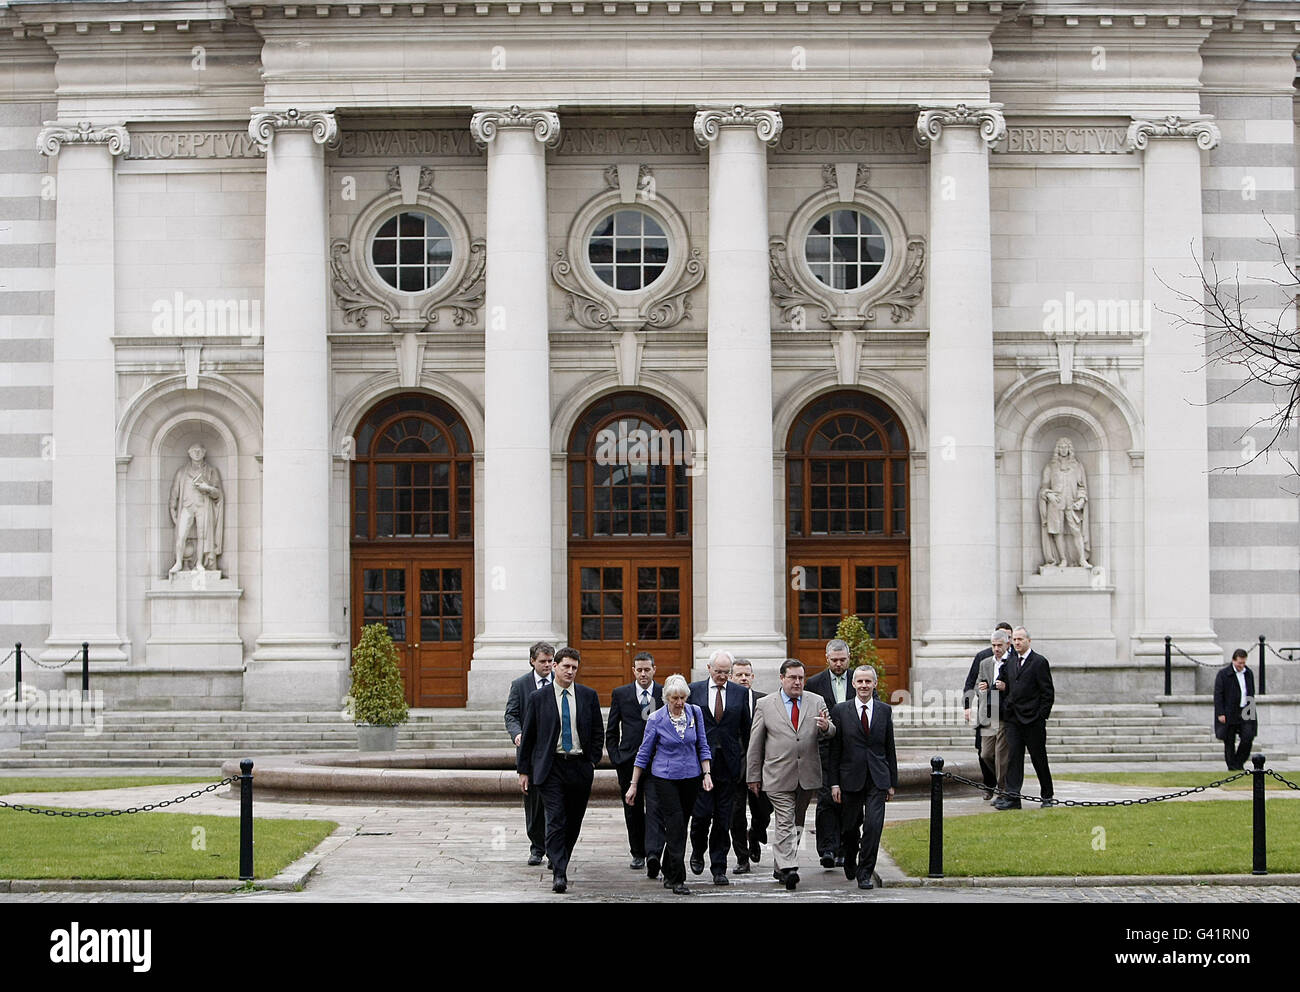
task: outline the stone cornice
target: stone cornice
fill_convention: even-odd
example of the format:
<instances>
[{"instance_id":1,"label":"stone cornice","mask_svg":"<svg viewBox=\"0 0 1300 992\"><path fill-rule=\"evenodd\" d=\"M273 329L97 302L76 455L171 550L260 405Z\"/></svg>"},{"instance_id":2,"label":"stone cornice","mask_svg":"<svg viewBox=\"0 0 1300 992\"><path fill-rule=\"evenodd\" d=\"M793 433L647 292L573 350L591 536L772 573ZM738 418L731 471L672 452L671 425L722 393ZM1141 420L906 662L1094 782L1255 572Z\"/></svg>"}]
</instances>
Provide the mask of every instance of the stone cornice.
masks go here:
<instances>
[{"instance_id":1,"label":"stone cornice","mask_svg":"<svg viewBox=\"0 0 1300 992\"><path fill-rule=\"evenodd\" d=\"M535 139L550 148L556 147L560 140L560 122L557 114L551 110L523 109L518 105L512 105L506 110L480 110L474 113L470 125L471 136L480 147L485 147L493 141L500 129L527 129L533 131Z\"/></svg>"},{"instance_id":2,"label":"stone cornice","mask_svg":"<svg viewBox=\"0 0 1300 992\"><path fill-rule=\"evenodd\" d=\"M917 141L922 145L938 140L946 127L970 126L979 127L981 136L987 144L991 145L1002 139L1006 131L1006 122L1001 110L1001 105L971 106L961 103L952 108L923 108L917 116Z\"/></svg>"},{"instance_id":3,"label":"stone cornice","mask_svg":"<svg viewBox=\"0 0 1300 992\"><path fill-rule=\"evenodd\" d=\"M332 111L313 111L303 112L294 107L281 111L254 108L248 129L249 137L266 152L275 133L282 130L309 130L315 142L332 147L336 143L338 136L337 119Z\"/></svg>"},{"instance_id":4,"label":"stone cornice","mask_svg":"<svg viewBox=\"0 0 1300 992\"><path fill-rule=\"evenodd\" d=\"M1169 115L1157 121L1143 120L1136 120L1129 126L1126 138L1126 147L1132 150L1142 150L1146 148L1151 137L1193 138L1201 150L1211 150L1220 143L1220 131L1216 125L1206 120L1189 120L1176 115Z\"/></svg>"},{"instance_id":5,"label":"stone cornice","mask_svg":"<svg viewBox=\"0 0 1300 992\"><path fill-rule=\"evenodd\" d=\"M42 154L52 156L57 155L64 144L104 144L112 156L122 155L130 150L130 137L124 125L95 125L85 120L75 123L48 121L38 135L37 144Z\"/></svg>"},{"instance_id":6,"label":"stone cornice","mask_svg":"<svg viewBox=\"0 0 1300 992\"><path fill-rule=\"evenodd\" d=\"M740 105L734 105L728 108L711 108L698 110L694 119L694 131L697 143L702 147L717 139L722 128L746 127L754 129L759 140L770 146L775 146L779 139L783 125L780 112L770 109L750 109Z\"/></svg>"}]
</instances>

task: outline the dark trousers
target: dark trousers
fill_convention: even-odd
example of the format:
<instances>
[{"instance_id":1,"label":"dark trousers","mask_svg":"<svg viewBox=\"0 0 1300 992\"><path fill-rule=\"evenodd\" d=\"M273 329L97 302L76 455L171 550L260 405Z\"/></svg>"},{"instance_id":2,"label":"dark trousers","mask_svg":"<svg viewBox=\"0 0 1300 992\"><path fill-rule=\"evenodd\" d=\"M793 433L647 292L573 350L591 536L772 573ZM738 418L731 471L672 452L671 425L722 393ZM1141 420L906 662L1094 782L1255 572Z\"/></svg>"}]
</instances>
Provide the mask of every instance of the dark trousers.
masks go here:
<instances>
[{"instance_id":1,"label":"dark trousers","mask_svg":"<svg viewBox=\"0 0 1300 992\"><path fill-rule=\"evenodd\" d=\"M766 794L761 792L756 797L748 788L747 783L741 782L736 785L731 824L732 849L741 864L750 861L749 846L750 837L759 844L767 842L767 828L771 820L772 808ZM747 830L746 817L748 804L749 825Z\"/></svg>"},{"instance_id":2,"label":"dark trousers","mask_svg":"<svg viewBox=\"0 0 1300 992\"><path fill-rule=\"evenodd\" d=\"M984 786L989 789L996 788L997 784L996 769L985 760L982 745L985 728L977 727L975 733L975 749L979 757L979 765Z\"/></svg>"},{"instance_id":3,"label":"dark trousers","mask_svg":"<svg viewBox=\"0 0 1300 992\"><path fill-rule=\"evenodd\" d=\"M842 792L842 820L843 824L841 853L847 858L850 852L856 852L857 879L870 878L876 864L880 839L883 831L887 791L870 784L866 792Z\"/></svg>"},{"instance_id":4,"label":"dark trousers","mask_svg":"<svg viewBox=\"0 0 1300 992\"><path fill-rule=\"evenodd\" d=\"M1023 724L1009 720L1005 723L1009 754L1009 761L1006 779L1008 793L1021 794L1024 777L1024 754L1028 750L1034 770L1038 778L1042 798L1049 799L1053 797L1054 791L1046 750L1046 726L1043 720Z\"/></svg>"},{"instance_id":5,"label":"dark trousers","mask_svg":"<svg viewBox=\"0 0 1300 992\"><path fill-rule=\"evenodd\" d=\"M530 845L530 853L540 857L545 853L546 829L545 811L540 788L530 788L523 796L523 803L525 812L526 830Z\"/></svg>"},{"instance_id":6,"label":"dark trousers","mask_svg":"<svg viewBox=\"0 0 1300 992\"><path fill-rule=\"evenodd\" d=\"M841 833L841 810L839 805L833 802L830 785L825 784L818 792L815 822L817 851L819 856L837 856L839 849L839 841Z\"/></svg>"},{"instance_id":7,"label":"dark trousers","mask_svg":"<svg viewBox=\"0 0 1300 992\"><path fill-rule=\"evenodd\" d=\"M1247 720L1234 724L1226 724L1223 728L1223 738L1225 758L1228 770L1243 770L1245 761L1249 759L1251 747L1257 732L1257 720ZM1240 734L1240 743L1234 747L1235 739Z\"/></svg>"},{"instance_id":8,"label":"dark trousers","mask_svg":"<svg viewBox=\"0 0 1300 992\"><path fill-rule=\"evenodd\" d=\"M570 857L578 838L590 795L594 774L593 764L581 754L571 758L556 756L549 773L540 788L545 809L546 831L545 848L555 874L566 874Z\"/></svg>"},{"instance_id":9,"label":"dark trousers","mask_svg":"<svg viewBox=\"0 0 1300 992\"><path fill-rule=\"evenodd\" d=\"M645 859L647 850L646 789L638 787L633 805L622 803L631 856L635 859ZM625 795L631 783L634 766L634 759L615 766L621 795Z\"/></svg>"},{"instance_id":10,"label":"dark trousers","mask_svg":"<svg viewBox=\"0 0 1300 992\"><path fill-rule=\"evenodd\" d=\"M733 802L736 795L734 782L717 782L711 791L698 791L693 809L690 830L692 853L694 857L702 858L704 849L708 848L710 868L713 875L726 874L727 868Z\"/></svg>"},{"instance_id":11,"label":"dark trousers","mask_svg":"<svg viewBox=\"0 0 1300 992\"><path fill-rule=\"evenodd\" d=\"M685 855L686 839L686 820L689 811L694 808L699 795L709 795L701 790L703 776L687 779L664 779L651 775L649 779L649 801L657 822L663 830L662 870L665 881L672 885L684 883L686 875Z\"/></svg>"}]
</instances>

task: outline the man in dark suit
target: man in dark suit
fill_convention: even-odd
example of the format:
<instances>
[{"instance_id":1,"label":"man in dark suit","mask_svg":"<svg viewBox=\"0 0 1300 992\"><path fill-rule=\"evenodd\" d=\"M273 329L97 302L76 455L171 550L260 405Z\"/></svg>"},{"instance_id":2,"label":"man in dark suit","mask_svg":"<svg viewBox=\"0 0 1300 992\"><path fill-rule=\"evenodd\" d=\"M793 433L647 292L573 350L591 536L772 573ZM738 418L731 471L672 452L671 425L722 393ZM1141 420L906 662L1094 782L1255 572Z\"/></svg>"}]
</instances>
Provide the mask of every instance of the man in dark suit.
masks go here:
<instances>
[{"instance_id":1,"label":"man in dark suit","mask_svg":"<svg viewBox=\"0 0 1300 992\"><path fill-rule=\"evenodd\" d=\"M1216 676L1214 691L1215 733L1223 742L1226 763L1229 770L1243 770L1245 761L1250 755L1251 746L1257 733L1258 723L1255 710L1255 683L1252 671L1246 667L1247 651L1238 648L1233 654L1231 664L1220 670ZM1234 747L1235 738L1240 734L1240 743Z\"/></svg>"},{"instance_id":2,"label":"man in dark suit","mask_svg":"<svg viewBox=\"0 0 1300 992\"><path fill-rule=\"evenodd\" d=\"M531 646L529 656L531 671L512 681L505 709L505 725L513 745L518 748L521 739L524 707L529 696L538 689L550 685L555 649L551 644L542 641ZM523 800L526 822L526 832L530 842L530 854L527 863L531 866L540 865L545 851L546 826L540 791L534 790L524 794Z\"/></svg>"},{"instance_id":3,"label":"man in dark suit","mask_svg":"<svg viewBox=\"0 0 1300 992\"><path fill-rule=\"evenodd\" d=\"M873 698L878 674L870 664L854 669L852 679L857 698L835 705L830 715L838 730L829 742L832 800L841 805L843 826L841 848L846 879L856 879L859 889L870 890L885 818L885 803L894 796L898 783L897 763L891 707ZM863 831L859 846L859 826Z\"/></svg>"},{"instance_id":4,"label":"man in dark suit","mask_svg":"<svg viewBox=\"0 0 1300 992\"><path fill-rule=\"evenodd\" d=\"M996 689L1007 694L1005 725L1008 749L1007 791L1017 795L1021 793L1024 776L1024 756L1027 748L1039 782L1043 808L1055 806L1053 785L1046 750L1046 723L1054 702L1054 687L1047 659L1032 650L1030 637L1025 627L1015 627L1012 638L1013 652L1003 667L1004 678L993 683ZM999 810L1021 808L1021 800L1003 798L993 804Z\"/></svg>"},{"instance_id":5,"label":"man in dark suit","mask_svg":"<svg viewBox=\"0 0 1300 992\"><path fill-rule=\"evenodd\" d=\"M985 801L993 799L993 789L998 784L995 763L986 760L985 755L984 739L989 724L987 708L980 711L975 723L975 749L977 753L983 781L985 788L984 797ZM994 646L980 650L974 657L963 687L964 720L968 724L972 722L972 703L976 697L976 691L981 663L994 654ZM1012 630L1011 625L1004 621L997 624L995 631L1004 631L1008 641ZM979 697L982 702L987 702L987 697L981 692Z\"/></svg>"},{"instance_id":6,"label":"man in dark suit","mask_svg":"<svg viewBox=\"0 0 1300 992\"><path fill-rule=\"evenodd\" d=\"M581 660L578 651L567 646L556 653L553 685L532 692L526 703L517 763L521 790L540 789L546 817L546 852L553 868L553 892L564 893L567 888L567 866L581 829L594 777L594 769L602 754L601 714L597 693L588 687L575 684Z\"/></svg>"},{"instance_id":7,"label":"man in dark suit","mask_svg":"<svg viewBox=\"0 0 1300 992\"><path fill-rule=\"evenodd\" d=\"M707 741L712 757L712 778L715 788L698 794L692 814L690 868L698 876L704 869L704 850L707 845L714 884L726 886L730 826L736 783L743 780L746 748L751 725L746 696L741 687L729 681L734 657L728 652L720 649L713 652L708 665L709 679L690 684L688 702L702 709Z\"/></svg>"},{"instance_id":8,"label":"man in dark suit","mask_svg":"<svg viewBox=\"0 0 1300 992\"><path fill-rule=\"evenodd\" d=\"M626 794L632 781L634 760L642 742L647 716L663 705L661 685L654 682L654 663L651 653L641 651L633 659L634 682L612 690L605 741L610 761L615 767L621 794ZM651 877L657 877L661 847L652 849L647 846L647 814L645 802L646 790L638 789L633 804L622 804L632 860L630 868L639 870L647 867L647 856L650 861Z\"/></svg>"},{"instance_id":9,"label":"man in dark suit","mask_svg":"<svg viewBox=\"0 0 1300 992\"><path fill-rule=\"evenodd\" d=\"M762 790L756 794L749 791L747 783L743 781L737 783L737 792L734 800L731 827L732 849L738 861L734 874L747 874L753 871L751 863L759 861L761 856L761 845L767 842L767 828L771 820L772 808L770 801ZM735 658L730 679L746 692L751 723L757 701L767 694L752 690L753 668L749 659ZM747 735L744 744L747 753L749 740ZM748 827L746 821L747 806L749 815Z\"/></svg>"},{"instance_id":10,"label":"man in dark suit","mask_svg":"<svg viewBox=\"0 0 1300 992\"><path fill-rule=\"evenodd\" d=\"M818 794L815 822L817 848L822 868L831 868L844 863L838 851L841 828L840 806L833 802L828 774L829 752L829 740L819 742L823 769L824 783ZM827 642L825 650L827 669L808 679L804 690L821 696L828 708L833 709L836 704L854 698L848 671L850 655L847 643L839 638Z\"/></svg>"}]
</instances>

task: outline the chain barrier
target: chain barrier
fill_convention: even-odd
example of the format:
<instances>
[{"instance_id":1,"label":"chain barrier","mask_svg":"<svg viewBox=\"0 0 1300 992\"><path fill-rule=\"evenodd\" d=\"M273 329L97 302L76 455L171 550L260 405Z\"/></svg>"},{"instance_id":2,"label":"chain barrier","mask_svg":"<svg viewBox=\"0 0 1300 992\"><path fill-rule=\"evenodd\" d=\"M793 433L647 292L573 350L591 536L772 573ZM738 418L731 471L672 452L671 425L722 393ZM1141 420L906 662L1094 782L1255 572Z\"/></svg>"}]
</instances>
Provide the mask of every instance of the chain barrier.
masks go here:
<instances>
[{"instance_id":1,"label":"chain barrier","mask_svg":"<svg viewBox=\"0 0 1300 992\"><path fill-rule=\"evenodd\" d=\"M58 664L48 664L41 661L35 655L27 654L26 656L29 661L33 662L39 667L51 670L60 670L64 668L68 665L82 660L82 653L79 651L66 661Z\"/></svg>"},{"instance_id":2,"label":"chain barrier","mask_svg":"<svg viewBox=\"0 0 1300 992\"><path fill-rule=\"evenodd\" d=\"M1274 770L1266 769L1264 773L1272 777L1282 783L1288 788L1296 791L1300 791L1300 785L1290 781Z\"/></svg>"},{"instance_id":3,"label":"chain barrier","mask_svg":"<svg viewBox=\"0 0 1300 992\"><path fill-rule=\"evenodd\" d=\"M1224 779L1216 781L1208 785L1195 787L1157 796L1118 800L1064 800L1052 799L1046 801L1051 805L1086 807L1112 807L1142 805L1183 797L1216 788L1254 773L1242 771ZM1045 802L1041 797L1009 792L977 782L954 773L944 771L942 776L985 792L991 792L1013 801ZM1291 788L1300 788L1292 784Z\"/></svg>"},{"instance_id":4,"label":"chain barrier","mask_svg":"<svg viewBox=\"0 0 1300 992\"><path fill-rule=\"evenodd\" d=\"M1188 654L1176 645L1171 642L1171 646L1173 650L1183 657L1202 667L1218 669L1224 667L1225 662L1220 662L1208 663L1200 660Z\"/></svg>"},{"instance_id":5,"label":"chain barrier","mask_svg":"<svg viewBox=\"0 0 1300 992\"><path fill-rule=\"evenodd\" d=\"M0 667L7 663L10 659L14 657L15 652L12 650L2 659L0 659Z\"/></svg>"},{"instance_id":6,"label":"chain barrier","mask_svg":"<svg viewBox=\"0 0 1300 992\"><path fill-rule=\"evenodd\" d=\"M51 809L7 803L0 799L0 807L20 811L51 816L76 817L80 818L114 816L153 811L200 797L215 790L240 781L242 776L235 775L186 795L138 807L131 807L124 810L73 810Z\"/></svg>"},{"instance_id":7,"label":"chain barrier","mask_svg":"<svg viewBox=\"0 0 1300 992\"><path fill-rule=\"evenodd\" d=\"M1270 644L1266 642L1265 645L1266 649L1274 655L1277 659L1287 662L1293 662L1297 660L1293 655L1283 655L1275 648ZM1297 649L1291 647L1289 650L1293 651Z\"/></svg>"}]
</instances>

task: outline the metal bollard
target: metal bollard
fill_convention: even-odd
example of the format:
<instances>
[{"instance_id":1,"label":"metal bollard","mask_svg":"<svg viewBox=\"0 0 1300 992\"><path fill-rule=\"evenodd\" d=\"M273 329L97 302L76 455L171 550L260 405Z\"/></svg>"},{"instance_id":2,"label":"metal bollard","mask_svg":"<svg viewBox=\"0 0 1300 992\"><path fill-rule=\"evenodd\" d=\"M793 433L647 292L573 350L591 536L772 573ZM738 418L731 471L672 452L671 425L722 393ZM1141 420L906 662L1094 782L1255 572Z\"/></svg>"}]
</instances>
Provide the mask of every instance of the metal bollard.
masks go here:
<instances>
[{"instance_id":1,"label":"metal bollard","mask_svg":"<svg viewBox=\"0 0 1300 992\"><path fill-rule=\"evenodd\" d=\"M82 697L83 701L89 699L89 646L88 642L82 642Z\"/></svg>"},{"instance_id":2,"label":"metal bollard","mask_svg":"<svg viewBox=\"0 0 1300 992\"><path fill-rule=\"evenodd\" d=\"M16 679L15 690L15 706L21 706L23 701L22 672L22 643L18 641L15 645Z\"/></svg>"},{"instance_id":3,"label":"metal bollard","mask_svg":"<svg viewBox=\"0 0 1300 992\"><path fill-rule=\"evenodd\" d=\"M245 758L240 763L240 881L251 882L254 878L253 855L253 760Z\"/></svg>"},{"instance_id":4,"label":"metal bollard","mask_svg":"<svg viewBox=\"0 0 1300 992\"><path fill-rule=\"evenodd\" d=\"M931 795L930 828L929 878L943 878L943 757L936 756L931 758Z\"/></svg>"},{"instance_id":5,"label":"metal bollard","mask_svg":"<svg viewBox=\"0 0 1300 992\"><path fill-rule=\"evenodd\" d=\"M1165 680L1164 695L1169 697L1172 693L1172 672L1171 647L1172 637L1167 635L1164 639L1165 643L1165 650L1164 654L1165 660Z\"/></svg>"},{"instance_id":6,"label":"metal bollard","mask_svg":"<svg viewBox=\"0 0 1300 992\"><path fill-rule=\"evenodd\" d=\"M1265 778L1264 773L1265 755L1256 753L1252 758L1253 768L1251 772L1253 779L1253 860L1252 875L1268 875L1266 864Z\"/></svg>"},{"instance_id":7,"label":"metal bollard","mask_svg":"<svg viewBox=\"0 0 1300 992\"><path fill-rule=\"evenodd\" d=\"M1258 688L1257 695L1266 695L1266 672L1265 668L1266 652L1266 642L1265 635L1260 634L1259 637L1259 662L1258 660L1259 672Z\"/></svg>"}]
</instances>

